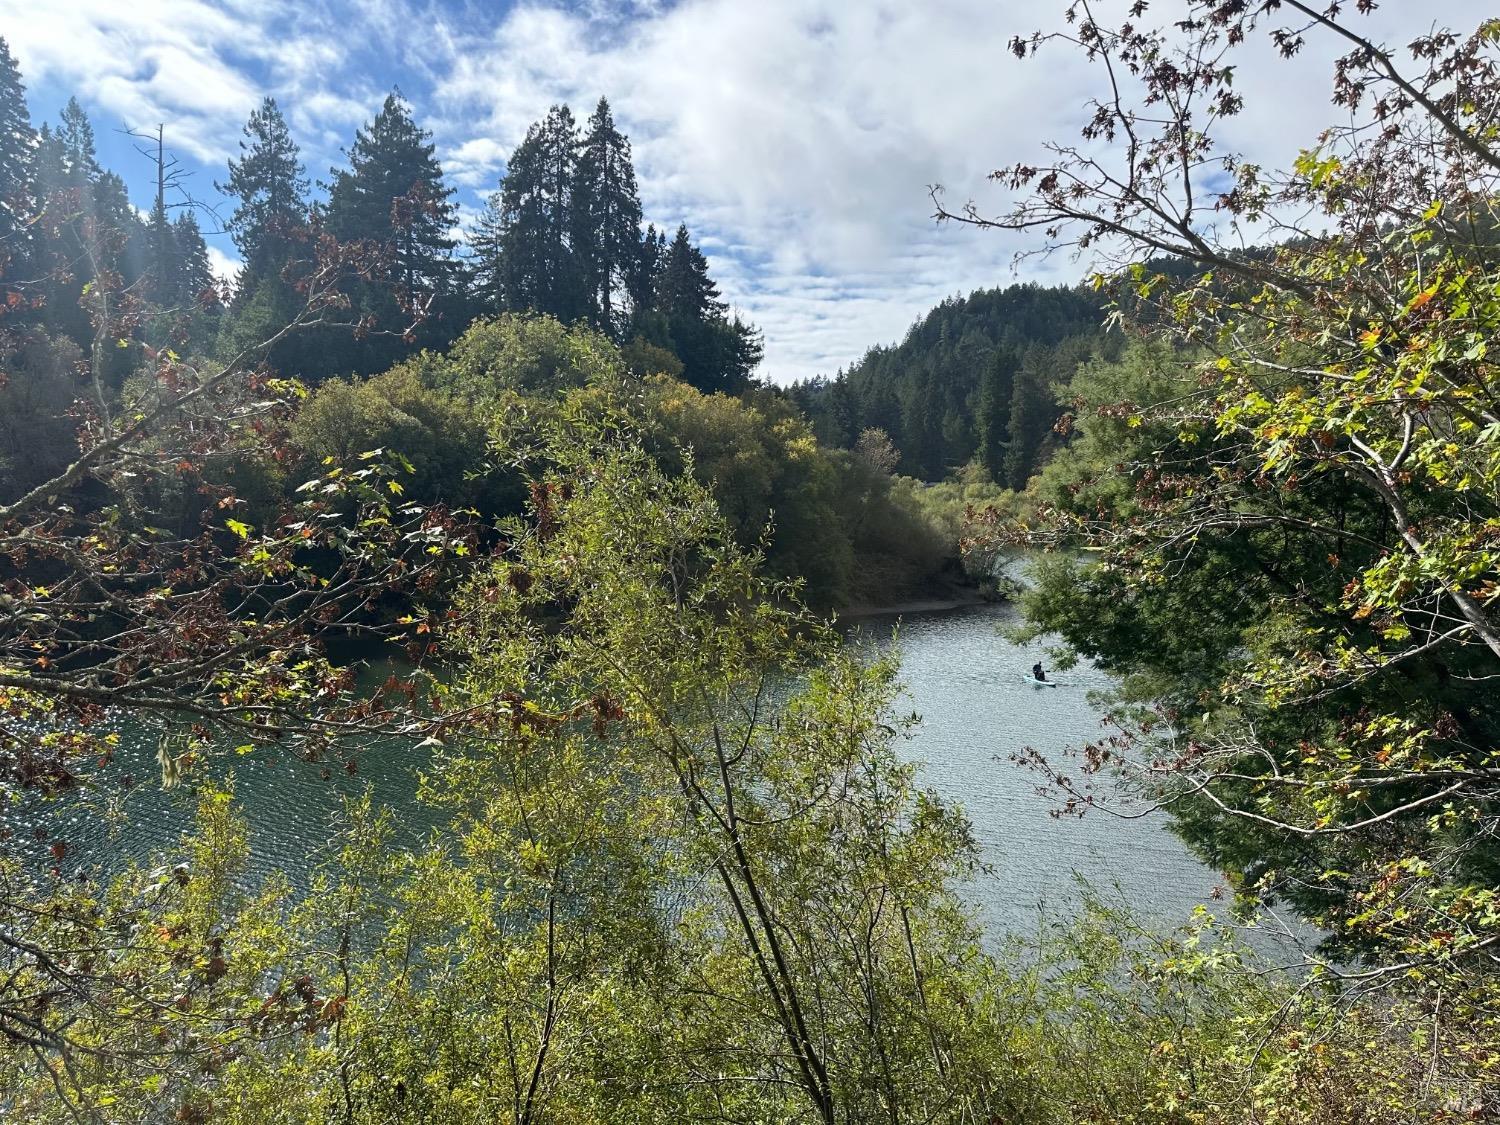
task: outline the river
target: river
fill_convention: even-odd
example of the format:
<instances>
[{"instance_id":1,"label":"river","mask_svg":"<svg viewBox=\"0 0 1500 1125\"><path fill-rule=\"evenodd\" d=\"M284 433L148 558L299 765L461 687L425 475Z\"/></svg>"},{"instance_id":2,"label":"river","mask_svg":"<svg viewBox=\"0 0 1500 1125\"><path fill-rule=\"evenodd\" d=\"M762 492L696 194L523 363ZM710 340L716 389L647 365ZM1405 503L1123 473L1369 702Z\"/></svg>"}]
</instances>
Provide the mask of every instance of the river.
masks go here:
<instances>
[{"instance_id":1,"label":"river","mask_svg":"<svg viewBox=\"0 0 1500 1125\"><path fill-rule=\"evenodd\" d=\"M1040 689L1022 679L1037 660L1046 661L1043 644L1021 647L1003 637L1002 627L1016 623L1017 611L1009 606L977 606L948 611L862 618L852 632L856 642L898 650L910 707L922 717L906 751L920 761L927 784L967 813L987 871L964 890L991 935L1034 931L1040 909L1066 915L1079 899L1078 876L1109 897L1118 893L1137 915L1167 930L1188 921L1196 905L1209 903L1219 877L1196 859L1168 829L1165 815L1126 820L1096 811L1081 818L1053 816L1059 805L1037 792L1040 776L1010 759L1027 746L1056 761L1062 751L1101 737L1103 712L1089 702L1089 693L1109 688L1109 677L1086 663L1052 676L1060 686Z\"/></svg>"},{"instance_id":2,"label":"river","mask_svg":"<svg viewBox=\"0 0 1500 1125\"><path fill-rule=\"evenodd\" d=\"M1039 777L1009 760L1026 745L1051 755L1099 736L1101 714L1088 700L1090 690L1108 687L1107 676L1085 665L1057 675L1060 687L1044 689L1026 684L1021 676L1042 654L1041 648L1019 649L999 632L1016 611L1004 606L978 606L945 611L859 618L849 629L854 644L899 647L908 706L923 718L904 751L921 761L925 783L966 811L989 871L964 890L991 936L1034 930L1039 906L1065 914L1078 899L1077 873L1106 892L1115 886L1138 914L1167 929L1188 920L1194 906L1207 901L1217 881L1167 829L1163 818L1124 821L1095 812L1081 819L1052 817L1053 805L1035 791ZM416 775L427 756L400 744L365 750L355 775L276 760L262 750L231 761L237 792L251 825L252 865L261 872L279 870L301 881L346 796L368 787L375 801L397 810L406 838L414 840L438 824L437 813L415 802ZM176 842L191 817L192 793L185 787L165 792L157 780L154 746L124 746L110 774L134 771L140 782L127 797L128 817L112 820L99 802L43 811L48 834L69 844L64 871L99 861L111 867L122 853L143 860Z\"/></svg>"}]
</instances>

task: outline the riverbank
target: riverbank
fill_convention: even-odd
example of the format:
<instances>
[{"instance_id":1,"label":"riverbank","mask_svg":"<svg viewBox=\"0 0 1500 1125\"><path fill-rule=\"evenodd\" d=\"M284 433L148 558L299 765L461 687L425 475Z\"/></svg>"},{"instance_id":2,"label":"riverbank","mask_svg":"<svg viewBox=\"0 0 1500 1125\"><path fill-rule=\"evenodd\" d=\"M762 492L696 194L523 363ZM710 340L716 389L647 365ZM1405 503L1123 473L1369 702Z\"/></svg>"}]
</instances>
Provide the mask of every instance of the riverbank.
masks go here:
<instances>
[{"instance_id":1,"label":"riverbank","mask_svg":"<svg viewBox=\"0 0 1500 1125\"><path fill-rule=\"evenodd\" d=\"M984 596L982 591L976 589L969 592L959 593L946 597L937 597L886 604L870 605L859 604L844 607L834 612L837 619L941 612L969 608L993 603L995 599Z\"/></svg>"},{"instance_id":2,"label":"riverbank","mask_svg":"<svg viewBox=\"0 0 1500 1125\"><path fill-rule=\"evenodd\" d=\"M876 592L876 597L858 598L834 610L834 616L839 619L941 612L975 607L1006 601L991 583L980 584L964 573L958 559L954 558L947 563L942 571L928 576L927 580ZM879 599L884 592L891 600Z\"/></svg>"}]
</instances>

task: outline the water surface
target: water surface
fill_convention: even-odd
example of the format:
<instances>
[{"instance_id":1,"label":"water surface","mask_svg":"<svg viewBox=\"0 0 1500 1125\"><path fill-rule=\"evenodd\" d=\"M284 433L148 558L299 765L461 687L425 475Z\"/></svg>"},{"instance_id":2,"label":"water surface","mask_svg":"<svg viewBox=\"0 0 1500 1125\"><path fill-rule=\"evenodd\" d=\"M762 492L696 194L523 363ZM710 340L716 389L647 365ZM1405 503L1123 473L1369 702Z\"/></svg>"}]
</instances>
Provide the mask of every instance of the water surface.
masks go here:
<instances>
[{"instance_id":1,"label":"water surface","mask_svg":"<svg viewBox=\"0 0 1500 1125\"><path fill-rule=\"evenodd\" d=\"M850 628L853 643L885 648L897 643L908 693L902 710L916 710L923 719L904 751L922 762L924 782L967 813L989 872L965 889L987 931L994 936L1035 929L1039 905L1065 915L1078 900L1077 874L1106 891L1116 886L1135 912L1168 929L1189 920L1193 907L1207 900L1217 881L1166 828L1164 817L1126 822L1097 812L1080 819L1054 817L1055 804L1037 793L1039 776L1010 759L1027 745L1049 756L1100 737L1102 713L1088 702L1089 691L1108 687L1108 677L1085 664L1057 676L1057 688L1036 688L1023 680L1033 661L1046 658L1041 647L1019 648L1000 634L1016 611L1000 605L861 619ZM443 814L416 802L417 773L428 764L427 752L393 741L362 752L356 773L293 761L269 748L230 757L237 794L251 828L252 867L256 872L283 871L296 883L304 882L346 797L364 791L396 813L408 843L439 826ZM29 842L40 852L57 839L68 841L64 870L117 865L122 854L144 860L176 843L192 819L191 789L162 790L152 742L124 746L106 776L134 773L138 783L126 798L127 818L112 822L100 813L101 801L37 810L31 827L45 826L44 836ZM370 674L384 680L390 668L382 666Z\"/></svg>"},{"instance_id":2,"label":"water surface","mask_svg":"<svg viewBox=\"0 0 1500 1125\"><path fill-rule=\"evenodd\" d=\"M1063 751L1101 737L1103 712L1089 702L1089 693L1109 688L1109 676L1086 664L1049 676L1059 682L1056 688L1035 687L1023 679L1037 660L1047 663L1043 643L1020 647L1002 636L1002 627L1015 623L1018 611L1008 606L978 606L939 612L865 618L852 625L855 642L898 650L910 706L923 718L906 751L922 762L926 783L965 810L989 871L965 890L990 934L1034 930L1040 907L1065 915L1078 900L1077 875L1113 896L1115 887L1135 912L1168 929L1188 921L1195 906L1208 902L1219 880L1168 830L1165 815L1127 821L1094 810L1082 818L1054 816L1059 804L1039 794L1040 775L1010 759L1028 746L1057 761Z\"/></svg>"}]
</instances>

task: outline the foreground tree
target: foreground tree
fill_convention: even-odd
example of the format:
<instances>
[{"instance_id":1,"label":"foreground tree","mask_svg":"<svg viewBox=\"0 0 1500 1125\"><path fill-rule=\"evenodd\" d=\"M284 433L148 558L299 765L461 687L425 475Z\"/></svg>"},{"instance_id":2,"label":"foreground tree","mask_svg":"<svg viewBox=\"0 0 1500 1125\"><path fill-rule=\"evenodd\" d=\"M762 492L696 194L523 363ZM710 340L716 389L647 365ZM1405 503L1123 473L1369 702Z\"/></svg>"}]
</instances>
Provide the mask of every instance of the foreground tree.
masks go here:
<instances>
[{"instance_id":1,"label":"foreground tree","mask_svg":"<svg viewBox=\"0 0 1500 1125\"><path fill-rule=\"evenodd\" d=\"M1052 568L1032 604L1034 620L1127 677L1127 694L1156 713L1120 711L1121 738L1090 749L1089 769L1120 765L1141 777L1147 795L1174 806L1186 834L1207 857L1232 869L1246 898L1288 897L1350 946L1379 958L1354 980L1418 982L1428 998L1456 993L1491 1019L1500 857L1493 843L1500 812L1500 557L1493 531L1500 518L1500 408L1491 356L1500 286L1493 250L1500 156L1493 146L1499 25L1487 20L1468 36L1437 29L1400 54L1362 35L1359 14L1291 0L1281 4L1192 3L1192 21L1172 30L1137 22L1112 30L1077 3L1072 31L1015 44L1023 57L1066 39L1112 75L1078 146L1057 145L1047 167L1018 166L996 176L1023 195L1009 214L990 220L973 207L947 217L1013 230L1044 229L1054 242L1117 256L1109 276L1123 308L1178 349L1136 358L1123 376L1090 375L1081 426L1100 460L1059 469L1048 538L1100 549L1100 566ZM1353 123L1329 129L1281 175L1218 148L1214 131L1243 107L1233 79L1235 56L1251 36L1266 35L1289 58L1317 35L1346 47L1334 70L1333 102ZM1249 254L1228 243L1240 224L1278 243ZM1079 809L1094 804L1094 792L1056 775ZM1477 1064L1496 1057L1492 1023Z\"/></svg>"},{"instance_id":2,"label":"foreground tree","mask_svg":"<svg viewBox=\"0 0 1500 1125\"><path fill-rule=\"evenodd\" d=\"M432 588L445 561L468 550L465 534L443 511L401 501L401 459L370 451L350 465L331 465L289 499L252 503L237 488L246 467L273 465L283 453L284 420L303 392L259 367L256 359L297 331L348 325L345 283L375 270L362 253L324 239L299 283L304 304L272 334L218 365L141 343L149 310L138 289L107 266L119 232L89 214L56 227L77 243L78 256L25 286L80 289L92 332L85 350L48 337L36 326L4 325L0 351L17 380L6 379L7 456L18 467L0 482L0 961L0 1038L58 1071L92 1049L66 1008L74 1003L117 1013L113 1035L172 1001L127 964L133 926L173 925L164 899L102 902L90 888L60 880L70 843L54 807L123 796L143 778L110 770L124 727L156 740L162 780L172 785L228 745L279 744L289 756L317 760L341 754L350 735L390 728L418 730L432 720L403 693L356 698L349 670L333 666L323 646L339 633L407 633L380 604L398 591L406 604ZM144 358L121 387L109 369L121 353ZM87 145L79 140L69 161L88 186ZM161 1038L152 1049L163 1055L185 1047Z\"/></svg>"},{"instance_id":3,"label":"foreground tree","mask_svg":"<svg viewBox=\"0 0 1500 1125\"><path fill-rule=\"evenodd\" d=\"M916 767L900 754L891 664L864 664L741 549L701 484L660 470L641 448L631 415L593 385L564 395L523 457L533 481L527 514L504 524L506 547L464 590L444 702L471 721L442 733L424 795L450 818L431 843L400 847L392 814L358 799L305 898L293 895L284 878L247 879L248 838L229 791L204 787L196 837L157 871L126 872L106 896L70 884L64 921L76 946L125 925L136 935L108 964L130 987L52 991L45 1026L66 1025L68 1041L0 1051L5 1107L36 1121L216 1120L228 1123L423 1120L452 1125L508 1120L1032 1121L1333 1123L1463 1119L1480 1089L1430 1067L1427 1011L1381 1006L1333 1023L1320 991L1241 964L1239 952L1207 946L1202 930L1157 939L1095 902L1081 924L1006 963L984 953L949 881L976 874L964 820L917 784ZM22 962L16 988L36 988L39 962Z\"/></svg>"}]
</instances>

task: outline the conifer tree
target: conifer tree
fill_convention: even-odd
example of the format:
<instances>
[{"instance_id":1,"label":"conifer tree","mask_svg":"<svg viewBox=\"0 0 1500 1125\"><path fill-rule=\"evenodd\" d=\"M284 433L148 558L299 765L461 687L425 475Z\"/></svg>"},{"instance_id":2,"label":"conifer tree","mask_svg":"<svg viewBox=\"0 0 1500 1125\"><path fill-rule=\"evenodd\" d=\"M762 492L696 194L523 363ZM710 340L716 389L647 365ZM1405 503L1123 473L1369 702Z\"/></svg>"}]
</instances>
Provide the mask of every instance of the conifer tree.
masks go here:
<instances>
[{"instance_id":1,"label":"conifer tree","mask_svg":"<svg viewBox=\"0 0 1500 1125\"><path fill-rule=\"evenodd\" d=\"M546 313L568 323L587 312L587 298L575 251L574 189L576 185L579 139L575 119L566 105L554 105L542 121L535 123L512 155L495 205L497 226L494 264L505 309Z\"/></svg>"},{"instance_id":2,"label":"conifer tree","mask_svg":"<svg viewBox=\"0 0 1500 1125\"><path fill-rule=\"evenodd\" d=\"M846 381L839 380L827 386L826 395L826 407L824 413L824 432L819 435L827 444L841 448L851 446L860 432L858 407Z\"/></svg>"},{"instance_id":3,"label":"conifer tree","mask_svg":"<svg viewBox=\"0 0 1500 1125\"><path fill-rule=\"evenodd\" d=\"M0 36L0 302L10 289L4 282L17 274L15 267L27 258L25 240L28 213L32 210L34 180L36 137L32 127L21 75L4 38Z\"/></svg>"},{"instance_id":4,"label":"conifer tree","mask_svg":"<svg viewBox=\"0 0 1500 1125\"><path fill-rule=\"evenodd\" d=\"M203 293L214 290L216 281L209 259L208 250L195 214L190 210L183 210L174 222L172 231L175 256L174 287L179 303L185 305L199 303Z\"/></svg>"},{"instance_id":5,"label":"conifer tree","mask_svg":"<svg viewBox=\"0 0 1500 1125\"><path fill-rule=\"evenodd\" d=\"M138 254L145 267L147 298L159 307L174 305L178 297L176 270L177 263L172 221L163 198L158 196L139 236Z\"/></svg>"},{"instance_id":6,"label":"conifer tree","mask_svg":"<svg viewBox=\"0 0 1500 1125\"><path fill-rule=\"evenodd\" d=\"M368 374L388 368L412 345L445 346L440 310L445 302L457 299L458 269L452 255L456 243L449 233L456 223L456 212L428 131L419 128L400 93L394 91L347 151L349 168L335 170L322 216L325 230L344 243L363 242L375 247L386 276L376 281L351 281L352 316L372 324L379 331L352 341L342 333L311 350L301 369L304 374L323 375L339 370ZM419 335L403 340L401 334L420 316L428 317ZM277 300L267 297L267 307L276 307Z\"/></svg>"},{"instance_id":7,"label":"conifer tree","mask_svg":"<svg viewBox=\"0 0 1500 1125\"><path fill-rule=\"evenodd\" d=\"M227 227L245 262L240 284L242 293L251 291L264 277L281 272L291 254L290 233L307 220L307 185L297 146L274 99L267 97L248 119L240 145L241 158L228 160L228 178L216 187L238 201Z\"/></svg>"},{"instance_id":8,"label":"conifer tree","mask_svg":"<svg viewBox=\"0 0 1500 1125\"><path fill-rule=\"evenodd\" d=\"M113 244L115 258L103 264L114 265L116 259L124 255L125 248L138 233L140 221L123 180L118 174L104 169L98 162L94 130L86 113L76 99L70 97L60 116L60 124L57 134L61 144L63 186L77 191L77 198L65 201L77 207L77 214L89 217L101 231L109 232L113 237L101 237L101 242ZM137 260L124 263L128 283L141 276L143 263Z\"/></svg>"},{"instance_id":9,"label":"conifer tree","mask_svg":"<svg viewBox=\"0 0 1500 1125\"><path fill-rule=\"evenodd\" d=\"M326 210L327 230L344 241L363 239L390 246L392 271L405 300L446 289L453 269L451 253L456 243L449 235L457 215L429 134L417 126L400 92L392 92L368 127L360 129L348 153L349 168L335 171Z\"/></svg>"},{"instance_id":10,"label":"conifer tree","mask_svg":"<svg viewBox=\"0 0 1500 1125\"><path fill-rule=\"evenodd\" d=\"M1027 350L1015 375L1007 430L1008 438L1004 461L1004 485L1016 491L1022 491L1038 466L1038 455L1054 420L1055 404L1047 386L1048 366L1053 354L1047 349L1034 345Z\"/></svg>"},{"instance_id":11,"label":"conifer tree","mask_svg":"<svg viewBox=\"0 0 1500 1125\"><path fill-rule=\"evenodd\" d=\"M723 313L726 307L720 298L720 292L709 276L707 259L692 242L687 228L685 224L679 226L671 243L666 249L657 281L656 308L670 318L689 318L703 320Z\"/></svg>"},{"instance_id":12,"label":"conifer tree","mask_svg":"<svg viewBox=\"0 0 1500 1125\"><path fill-rule=\"evenodd\" d=\"M161 268L153 266L146 295L157 314L146 320L144 341L155 347L169 347L201 354L210 353L218 332L221 309L217 298L216 283L200 226L192 209L185 209L173 220L159 220L156 210L144 231L145 241L151 250L165 254Z\"/></svg>"},{"instance_id":13,"label":"conifer tree","mask_svg":"<svg viewBox=\"0 0 1500 1125\"><path fill-rule=\"evenodd\" d=\"M625 285L634 316L638 320L654 308L656 284L666 252L666 234L650 224L641 238L625 281Z\"/></svg>"},{"instance_id":14,"label":"conifer tree","mask_svg":"<svg viewBox=\"0 0 1500 1125\"><path fill-rule=\"evenodd\" d=\"M112 289L135 290L143 273L142 226L120 176L103 170L97 160L93 128L80 104L70 97L55 131L44 126L39 138L35 167L37 209L43 220L39 225L47 236L45 244L38 247L37 273L43 280L43 320L49 332L66 336L85 348L92 345L95 332L82 296L102 274L112 275ZM118 362L128 363L122 352Z\"/></svg>"},{"instance_id":15,"label":"conifer tree","mask_svg":"<svg viewBox=\"0 0 1500 1125\"><path fill-rule=\"evenodd\" d=\"M80 184L97 179L104 172L97 161L94 131L85 111L74 97L70 97L60 115L60 126L57 132L62 145L64 165L73 181Z\"/></svg>"},{"instance_id":16,"label":"conifer tree","mask_svg":"<svg viewBox=\"0 0 1500 1125\"><path fill-rule=\"evenodd\" d=\"M761 343L756 331L736 318L729 319L719 290L709 275L707 259L692 241L685 225L680 225L673 240L664 252L655 290L654 316L643 321L644 335L664 333L665 338L651 341L674 351L684 365L683 380L706 392L738 393L748 385L750 373L761 357Z\"/></svg>"},{"instance_id":17,"label":"conifer tree","mask_svg":"<svg viewBox=\"0 0 1500 1125\"><path fill-rule=\"evenodd\" d=\"M502 265L502 241L504 229L501 207L501 193L495 192L487 198L485 207L478 218L468 240L472 255L472 279L473 293L482 309L491 312L500 310L503 306L502 287L504 279Z\"/></svg>"},{"instance_id":18,"label":"conifer tree","mask_svg":"<svg viewBox=\"0 0 1500 1125\"><path fill-rule=\"evenodd\" d=\"M931 366L927 365L919 372L915 381L908 385L900 408L903 423L902 466L904 472L931 481L941 480L945 474L946 466L942 424L941 388L933 376Z\"/></svg>"},{"instance_id":19,"label":"conifer tree","mask_svg":"<svg viewBox=\"0 0 1500 1125\"><path fill-rule=\"evenodd\" d=\"M1004 460L1009 437L1009 427L1018 356L1010 346L1000 345L991 353L981 375L976 407L980 460L992 480L998 483L1003 482L1005 470Z\"/></svg>"},{"instance_id":20,"label":"conifer tree","mask_svg":"<svg viewBox=\"0 0 1500 1125\"><path fill-rule=\"evenodd\" d=\"M640 227L642 214L629 140L616 129L608 102L602 97L588 123L579 149L573 205L574 234L573 243L587 305L587 315L597 327L617 336L623 328L623 310L617 306L623 293L628 293L630 277L639 267L642 250Z\"/></svg>"}]
</instances>

